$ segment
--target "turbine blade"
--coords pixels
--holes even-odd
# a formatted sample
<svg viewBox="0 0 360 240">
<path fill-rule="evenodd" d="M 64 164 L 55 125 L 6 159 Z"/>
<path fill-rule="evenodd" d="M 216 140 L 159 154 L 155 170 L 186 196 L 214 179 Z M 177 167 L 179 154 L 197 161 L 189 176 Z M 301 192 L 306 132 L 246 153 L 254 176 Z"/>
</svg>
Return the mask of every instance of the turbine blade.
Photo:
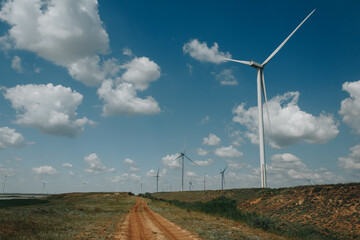
<svg viewBox="0 0 360 240">
<path fill-rule="evenodd" d="M 179 156 L 174 159 L 176 160 L 182 156 L 181 153 Z"/>
<path fill-rule="evenodd" d="M 226 168 L 222 171 L 225 172 L 225 170 L 226 170 L 228 166 L 226 166 Z"/>
<path fill-rule="evenodd" d="M 264 77 L 264 72 L 262 68 L 262 80 L 261 78 L 262 82 L 261 80 L 262 86 L 262 90 L 264 95 L 265 101 L 265 105 L 267 113 L 269 126 L 270 133 L 272 132 L 271 128 L 270 117 L 269 113 L 268 104 L 266 92 L 265 82 Z"/>
<path fill-rule="evenodd" d="M 198 164 L 196 164 L 193 160 L 188 157 L 189 156 L 184 155 L 185 157 L 196 165 L 198 166 Z"/>
<path fill-rule="evenodd" d="M 291 34 L 282 42 L 268 58 L 264 61 L 262 65 L 265 66 L 277 53 L 286 43 L 291 37 L 300 27 L 313 13 L 316 9 L 315 9 L 303 20 Z"/>
<path fill-rule="evenodd" d="M 231 61 L 243 64 L 251 66 L 250 65 L 252 64 L 248 61 L 236 60 L 227 58 L 223 58 L 226 59 L 224 60 Z"/>
</svg>

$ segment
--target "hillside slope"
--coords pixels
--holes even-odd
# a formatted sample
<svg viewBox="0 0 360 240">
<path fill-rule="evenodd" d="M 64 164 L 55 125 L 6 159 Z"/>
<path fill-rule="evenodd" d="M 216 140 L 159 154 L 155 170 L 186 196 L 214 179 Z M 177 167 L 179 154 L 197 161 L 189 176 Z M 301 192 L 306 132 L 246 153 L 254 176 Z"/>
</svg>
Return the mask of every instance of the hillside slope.
<svg viewBox="0 0 360 240">
<path fill-rule="evenodd" d="M 189 202 L 194 201 L 198 201 L 207 202 L 220 196 L 224 196 L 236 200 L 238 209 L 245 212 L 253 212 L 274 219 L 278 219 L 286 223 L 300 224 L 304 226 L 316 226 L 322 233 L 334 235 L 342 239 L 360 239 L 360 183 L 355 183 L 351 184 L 322 185 L 310 186 L 302 186 L 289 188 L 271 189 L 260 189 L 256 188 L 250 189 L 238 189 L 210 191 L 190 191 L 184 192 L 154 193 L 153 197 L 169 200 L 176 200 Z"/>
</svg>

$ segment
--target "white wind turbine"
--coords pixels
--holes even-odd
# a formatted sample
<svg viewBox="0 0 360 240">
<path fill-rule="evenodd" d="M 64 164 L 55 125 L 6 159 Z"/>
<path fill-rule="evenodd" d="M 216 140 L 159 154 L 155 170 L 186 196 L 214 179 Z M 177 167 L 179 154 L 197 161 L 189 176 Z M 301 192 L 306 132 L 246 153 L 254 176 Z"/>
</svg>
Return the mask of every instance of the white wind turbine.
<svg viewBox="0 0 360 240">
<path fill-rule="evenodd" d="M 45 184 L 46 186 L 47 180 L 46 182 L 43 178 L 42 180 L 43 186 L 43 194 L 45 194 Z"/>
<path fill-rule="evenodd" d="M 4 195 L 5 188 L 7 179 L 7 175 L 4 176 L 4 181 L 2 182 L 3 186 L 2 193 Z"/>
<path fill-rule="evenodd" d="M 196 165 L 199 166 L 196 163 L 185 154 L 186 146 L 186 136 L 185 138 L 183 152 L 179 153 L 179 156 L 174 160 L 176 160 L 181 157 L 182 159 L 182 192 L 184 189 L 184 158 L 186 158 Z"/>
<path fill-rule="evenodd" d="M 266 91 L 264 77 L 264 67 L 277 53 L 286 43 L 291 37 L 300 27 L 313 13 L 316 10 L 314 9 L 297 27 L 275 50 L 262 64 L 256 62 L 252 60 L 250 61 L 235 60 L 233 59 L 225 58 L 226 60 L 248 65 L 257 69 L 257 90 L 258 112 L 259 136 L 260 161 L 261 175 L 261 184 L 262 188 L 267 188 L 266 171 L 266 165 L 264 144 L 264 131 L 262 97 L 262 92 L 264 96 L 266 109 L 269 121 L 270 132 L 271 130 L 269 113 L 268 109 Z"/>
<path fill-rule="evenodd" d="M 221 180 L 221 187 L 223 191 L 223 188 L 225 184 L 225 178 L 224 174 L 226 169 L 228 168 L 226 166 L 222 171 L 220 168 Z"/>
<path fill-rule="evenodd" d="M 159 175 L 159 167 L 157 173 L 154 177 L 156 178 L 156 192 L 158 192 L 158 181 L 160 176 Z"/>
</svg>

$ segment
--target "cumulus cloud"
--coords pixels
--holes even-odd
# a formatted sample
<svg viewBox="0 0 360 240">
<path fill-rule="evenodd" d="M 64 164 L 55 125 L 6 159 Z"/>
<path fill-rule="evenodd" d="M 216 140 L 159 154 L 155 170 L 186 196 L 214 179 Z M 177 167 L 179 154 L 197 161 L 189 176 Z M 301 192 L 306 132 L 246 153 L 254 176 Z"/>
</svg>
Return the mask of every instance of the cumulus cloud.
<svg viewBox="0 0 360 240">
<path fill-rule="evenodd" d="M 93 125 L 95 123 L 85 117 L 81 118 L 77 118 L 77 108 L 82 102 L 83 96 L 70 88 L 67 88 L 60 85 L 55 86 L 51 84 L 41 85 L 27 84 L 29 85 L 18 85 L 12 88 L 5 89 L 4 97 L 11 101 L 12 107 L 17 111 L 16 118 L 17 116 L 16 123 L 24 126 L 33 127 L 44 133 L 53 135 L 73 137 L 83 132 L 85 124 Z"/>
<path fill-rule="evenodd" d="M 218 64 L 227 61 L 223 58 L 231 58 L 231 54 L 228 52 L 224 53 L 219 51 L 219 47 L 217 43 L 215 42 L 211 48 L 208 47 L 206 42 L 201 43 L 196 39 L 194 39 L 183 45 L 183 52 L 188 54 L 192 57 L 202 62 L 209 62 Z"/>
<path fill-rule="evenodd" d="M 219 137 L 212 133 L 211 134 L 210 132 L 209 137 L 204 137 L 203 140 L 203 145 L 216 146 L 220 144 L 221 140 Z"/>
<path fill-rule="evenodd" d="M 359 144 L 350 148 L 350 152 L 347 157 L 340 157 L 338 160 L 341 167 L 347 170 L 354 171 L 360 171 L 360 144 Z M 360 175 L 360 172 L 359 173 Z"/>
<path fill-rule="evenodd" d="M 110 172 L 115 172 L 115 169 L 113 168 L 108 168 L 103 165 L 101 161 L 95 153 L 93 153 L 89 155 L 84 157 L 85 162 L 89 164 L 88 168 L 84 169 L 85 172 L 90 173 Z"/>
<path fill-rule="evenodd" d="M 162 164 L 168 168 L 171 169 L 176 169 L 181 167 L 179 157 L 178 159 L 179 155 L 180 154 L 174 154 L 170 155 L 166 155 L 166 156 L 162 158 Z"/>
<path fill-rule="evenodd" d="M 110 181 L 116 183 L 116 182 L 120 182 L 125 181 L 129 179 L 129 174 L 125 173 L 119 176 L 116 176 L 112 178 L 109 178 Z"/>
<path fill-rule="evenodd" d="M 227 164 L 228 162 L 228 167 L 231 169 L 239 170 L 243 168 L 245 165 L 244 163 L 240 163 L 236 161 L 232 160 L 226 160 Z"/>
<path fill-rule="evenodd" d="M 98 4 L 96 0 L 80 0 L 76 1 L 68 0 L 48 0 L 50 1 L 34 0 L 27 1 L 19 0 L 4 2 L 0 14 L 0 19 L 11 26 L 6 36 L 8 45 L 13 41 L 13 48 L 27 50 L 35 53 L 42 58 L 49 60 L 58 65 L 68 68 L 71 75 L 77 79 L 76 75 L 71 74 L 71 69 L 73 65 L 89 57 L 93 57 L 99 53 L 104 54 L 108 52 L 109 48 L 109 39 L 98 14 Z M 86 84 L 91 85 L 99 81 L 95 76 L 88 79 L 78 79 Z M 86 69 L 92 71 L 91 67 Z"/>
<path fill-rule="evenodd" d="M 22 145 L 24 140 L 23 136 L 19 133 L 16 132 L 15 129 L 13 129 L 6 127 L 0 127 L 0 150 L 3 149 L 5 149 L 9 147 L 18 147 Z"/>
<path fill-rule="evenodd" d="M 130 164 L 135 164 L 135 161 L 129 158 L 125 158 L 127 159 L 124 159 L 123 163 Z"/>
<path fill-rule="evenodd" d="M 135 115 L 138 114 L 155 114 L 160 112 L 160 108 L 157 103 L 155 99 L 149 96 L 144 99 L 137 97 L 136 89 L 133 84 L 129 83 L 122 83 L 115 87 L 112 81 L 107 80 L 103 82 L 102 86 L 98 90 L 98 95 L 104 102 L 102 116 L 111 116 L 119 114 Z"/>
<path fill-rule="evenodd" d="M 160 76 L 160 67 L 153 61 L 146 57 L 141 57 L 139 58 L 135 58 L 131 61 L 128 63 L 123 65 L 122 68 L 125 68 L 126 70 L 121 77 L 121 81 L 127 82 L 133 84 L 136 90 L 144 91 L 148 88 L 150 83 L 157 80 Z"/>
<path fill-rule="evenodd" d="M 202 161 L 198 160 L 194 161 L 198 166 L 209 166 L 212 162 L 213 164 L 213 160 L 210 158 L 204 161 Z"/>
<path fill-rule="evenodd" d="M 141 170 L 139 168 L 131 167 L 130 167 L 129 171 L 132 172 L 136 172 Z"/>
<path fill-rule="evenodd" d="M 195 177 L 198 175 L 194 172 L 188 171 L 186 171 L 186 176 L 189 177 Z"/>
<path fill-rule="evenodd" d="M 214 150 L 214 154 L 219 157 L 226 158 L 241 158 L 243 155 L 243 153 L 239 151 L 231 145 L 227 147 L 223 146 L 218 148 Z"/>
<path fill-rule="evenodd" d="M 298 105 L 299 92 L 288 92 L 283 95 L 275 97 L 268 102 L 269 112 L 271 123 L 271 131 L 268 131 L 268 122 L 264 114 L 264 121 L 265 129 L 270 145 L 275 148 L 280 148 L 295 144 L 304 141 L 308 143 L 324 143 L 336 137 L 339 132 L 337 124 L 335 121 L 333 116 L 325 113 L 322 113 L 317 117 L 303 111 L 301 111 Z M 243 102 L 231 111 L 235 114 L 233 121 L 244 125 L 248 130 L 245 135 L 248 137 L 253 144 L 258 144 L 258 112 L 257 107 L 252 107 L 246 110 Z"/>
<path fill-rule="evenodd" d="M 19 73 L 21 73 L 23 71 L 22 66 L 22 61 L 20 57 L 16 56 L 14 56 L 12 60 L 11 67 Z"/>
<path fill-rule="evenodd" d="M 156 171 L 153 169 L 152 169 L 150 170 L 146 173 L 147 178 L 148 177 L 153 177 L 157 175 L 157 171 Z"/>
<path fill-rule="evenodd" d="M 123 55 L 130 56 L 134 55 L 133 54 L 130 48 L 126 47 L 127 48 L 123 48 Z"/>
<path fill-rule="evenodd" d="M 36 167 L 32 168 L 32 172 L 37 175 L 45 175 L 49 176 L 58 174 L 58 173 L 54 167 L 50 166 L 39 166 L 41 167 Z"/>
<path fill-rule="evenodd" d="M 233 74 L 231 69 L 225 69 L 215 76 L 218 81 L 220 81 L 220 84 L 223 85 L 227 85 L 231 86 L 238 85 L 238 83 Z"/>
<path fill-rule="evenodd" d="M 347 124 L 354 129 L 357 134 L 360 134 L 360 83 L 360 79 L 359 81 L 351 82 L 345 82 L 342 86 L 342 90 L 348 92 L 350 96 L 342 101 L 341 104 L 341 108 L 339 112 L 343 117 L 343 122 Z"/>
<path fill-rule="evenodd" d="M 271 183 L 282 186 L 286 185 L 307 184 L 309 180 L 314 183 L 320 184 L 328 182 L 340 181 L 342 178 L 329 171 L 324 168 L 314 169 L 309 169 L 299 158 L 294 155 L 290 153 L 284 153 L 282 154 L 276 154 L 271 157 L 271 164 L 267 166 L 268 178 Z"/>
<path fill-rule="evenodd" d="M 73 168 L 73 165 L 69 163 L 63 163 L 62 166 L 66 168 Z"/>
<path fill-rule="evenodd" d="M 206 156 L 207 155 L 209 151 L 206 150 L 202 148 L 197 148 L 197 150 L 196 150 L 198 155 L 201 156 Z"/>
</svg>

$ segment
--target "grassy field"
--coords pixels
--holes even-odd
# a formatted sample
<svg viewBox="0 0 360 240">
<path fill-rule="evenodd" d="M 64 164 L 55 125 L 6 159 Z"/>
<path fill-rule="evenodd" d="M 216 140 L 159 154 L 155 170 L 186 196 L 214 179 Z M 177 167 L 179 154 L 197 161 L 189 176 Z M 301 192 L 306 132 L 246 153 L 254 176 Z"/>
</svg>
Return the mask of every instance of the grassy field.
<svg viewBox="0 0 360 240">
<path fill-rule="evenodd" d="M 303 186 L 290 188 L 272 189 L 235 189 L 220 191 L 202 191 L 158 193 L 152 195 L 158 199 L 173 200 L 175 205 L 191 209 L 200 209 L 200 211 L 206 212 L 206 204 L 219 197 L 223 197 L 235 201 L 237 212 L 232 208 L 230 213 L 225 212 L 212 214 L 221 214 L 232 219 L 237 218 L 241 221 L 247 222 L 249 220 L 248 224 L 256 226 L 257 225 L 269 231 L 303 239 L 360 239 L 360 183 L 354 183 L 352 184 L 345 184 L 313 186 Z M 203 204 L 194 204 L 197 201 Z M 247 219 L 249 215 L 251 219 Z"/>
<path fill-rule="evenodd" d="M 183 209 L 163 201 L 161 201 L 146 199 L 149 206 L 152 210 L 159 213 L 171 221 L 204 239 L 216 240 L 214 239 L 229 240 L 245 239 L 252 240 L 260 240 L 265 239 L 282 240 L 289 239 L 273 234 L 269 233 L 261 229 L 250 227 L 243 223 L 232 221 L 222 217 L 214 216 L 196 211 L 193 211 L 189 209 Z"/>
<path fill-rule="evenodd" d="M 43 199 L 5 200 L 0 200 L 0 239 L 111 239 L 115 231 L 116 224 L 123 219 L 135 202 L 135 197 L 131 197 L 126 193 L 72 193 L 66 194 L 53 195 Z"/>
</svg>

